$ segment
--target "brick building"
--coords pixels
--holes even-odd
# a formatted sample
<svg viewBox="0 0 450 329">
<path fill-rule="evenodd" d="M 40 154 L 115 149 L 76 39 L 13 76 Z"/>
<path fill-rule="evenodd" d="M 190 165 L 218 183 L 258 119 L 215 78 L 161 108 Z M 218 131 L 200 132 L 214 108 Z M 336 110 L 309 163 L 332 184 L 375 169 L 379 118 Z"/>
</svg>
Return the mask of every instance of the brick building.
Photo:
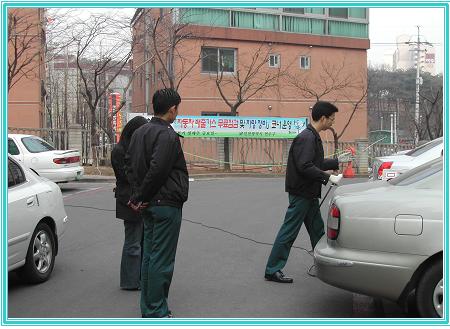
<svg viewBox="0 0 450 329">
<path fill-rule="evenodd" d="M 44 113 L 45 105 L 45 67 L 44 63 L 45 51 L 45 10 L 42 8 L 16 8 L 12 9 L 8 9 L 8 70 L 9 74 L 8 83 L 8 127 L 17 127 L 40 128 L 45 125 Z"/>
<path fill-rule="evenodd" d="M 343 129 L 352 113 L 353 106 L 360 100 L 367 87 L 367 50 L 370 45 L 368 37 L 368 10 L 364 8 L 196 8 L 174 9 L 147 8 L 137 10 L 132 22 L 134 36 L 138 42 L 133 54 L 133 70 L 137 71 L 133 84 L 133 112 L 151 113 L 151 96 L 156 89 L 170 85 L 170 75 L 176 86 L 182 77 L 178 90 L 183 99 L 179 115 L 229 115 L 232 110 L 226 103 L 223 96 L 231 103 L 236 103 L 239 97 L 236 80 L 242 80 L 251 72 L 251 79 L 256 82 L 281 71 L 273 86 L 245 95 L 250 97 L 237 108 L 236 115 L 243 116 L 288 117 L 309 117 L 309 108 L 318 98 L 337 103 L 340 110 L 335 126 L 338 133 Z M 367 138 L 367 107 L 364 99 L 354 114 L 350 125 L 342 136 L 340 141 L 352 141 L 359 138 Z M 257 65 L 258 69 L 251 71 L 251 65 Z M 152 46 L 156 42 L 160 45 L 158 49 Z M 183 31 L 183 36 L 172 31 Z M 216 85 L 220 79 L 221 91 Z M 257 62 L 264 59 L 263 66 Z M 156 21 L 159 25 L 154 30 Z"/>
</svg>

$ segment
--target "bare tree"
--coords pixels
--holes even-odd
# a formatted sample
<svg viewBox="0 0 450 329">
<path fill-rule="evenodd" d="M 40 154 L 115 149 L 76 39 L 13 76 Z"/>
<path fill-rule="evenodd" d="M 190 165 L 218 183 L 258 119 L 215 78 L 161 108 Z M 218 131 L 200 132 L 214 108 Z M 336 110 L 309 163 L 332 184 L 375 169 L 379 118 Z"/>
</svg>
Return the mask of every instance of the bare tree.
<svg viewBox="0 0 450 329">
<path fill-rule="evenodd" d="M 422 114 L 422 119 L 426 128 L 426 131 L 429 139 L 432 140 L 443 135 L 443 118 L 442 103 L 443 101 L 442 84 L 435 86 L 431 85 L 426 92 L 422 91 L 420 95 L 422 106 L 421 105 L 423 116 Z"/>
<path fill-rule="evenodd" d="M 55 9 L 49 10 L 42 8 L 16 8 L 12 9 L 8 9 L 8 92 L 19 81 L 23 78 L 30 79 L 35 79 L 38 67 L 51 59 L 56 54 L 66 47 L 71 42 L 66 38 L 62 37 L 67 29 L 66 20 L 71 14 L 71 10 L 67 10 Z"/>
<path fill-rule="evenodd" d="M 217 73 L 211 76 L 221 97 L 230 110 L 231 116 L 236 116 L 239 107 L 250 99 L 256 97 L 266 91 L 272 90 L 279 94 L 278 88 L 280 79 L 285 75 L 290 65 L 286 65 L 283 70 L 279 64 L 277 68 L 268 68 L 269 59 L 272 49 L 264 44 L 260 44 L 251 54 L 240 54 L 240 64 L 236 67 L 227 67 L 226 60 L 223 56 L 218 55 L 217 62 Z M 228 138 L 224 138 L 225 170 L 229 170 L 230 166 L 229 159 L 230 147 Z M 231 72 L 224 72 L 229 71 L 234 68 Z"/>
<path fill-rule="evenodd" d="M 350 114 L 344 119 L 345 124 L 339 133 L 332 127 L 329 128 L 333 135 L 335 150 L 336 155 L 338 151 L 338 146 L 339 140 L 343 135 L 349 126 L 352 121 L 355 114 L 363 105 L 367 103 L 368 84 L 364 82 L 366 80 L 361 76 L 356 82 L 347 88 L 341 90 L 342 99 L 347 102 L 351 104 L 351 109 Z M 342 117 L 345 114 L 341 114 Z M 354 98 L 356 94 L 356 99 Z"/>
<path fill-rule="evenodd" d="M 333 94 L 334 95 L 354 86 L 354 74 L 348 72 L 348 68 L 345 59 L 341 63 L 337 64 L 326 61 L 322 61 L 321 66 L 322 70 L 318 76 L 314 78 L 311 77 L 311 73 L 308 69 L 302 72 L 288 75 L 288 83 L 305 98 L 310 99 L 314 99 L 318 101 Z"/>
<path fill-rule="evenodd" d="M 368 89 L 365 77 L 361 74 L 359 76 L 350 71 L 345 60 L 338 64 L 331 63 L 324 61 L 321 63 L 322 69 L 317 78 L 310 77 L 309 72 L 289 75 L 288 80 L 289 84 L 304 97 L 308 99 L 313 99 L 316 101 L 322 100 L 326 98 L 330 99 L 344 101 L 351 104 L 351 110 L 341 131 L 337 132 L 333 127 L 329 128 L 333 135 L 334 142 L 335 154 L 338 152 L 338 146 L 339 140 L 343 135 L 349 126 L 355 114 L 366 102 Z"/>
<path fill-rule="evenodd" d="M 195 30 L 189 22 L 189 20 L 192 14 L 190 9 L 163 8 L 153 9 L 160 11 L 157 15 L 150 10 L 145 10 L 143 18 L 146 24 L 145 34 L 148 33 L 148 45 L 152 60 L 156 61 L 160 69 L 158 73 L 165 88 L 171 88 L 178 90 L 183 81 L 197 65 L 201 59 L 201 51 L 195 56 L 189 56 L 185 54 L 184 41 L 188 39 L 196 39 Z"/>
<path fill-rule="evenodd" d="M 76 57 L 76 61 L 81 82 L 81 94 L 87 105 L 90 111 L 90 123 L 91 147 L 94 149 L 99 143 L 97 129 L 103 130 L 107 135 L 110 141 L 114 141 L 114 137 L 111 127 L 112 115 L 117 113 L 118 110 L 108 114 L 106 127 L 98 120 L 99 112 L 106 109 L 99 109 L 99 103 L 108 91 L 112 83 L 123 71 L 132 55 L 132 51 L 134 43 L 131 39 L 131 29 L 128 19 L 120 16 L 116 12 L 107 14 L 93 14 L 86 19 L 76 21 L 72 36 L 77 46 Z"/>
<path fill-rule="evenodd" d="M 240 58 L 242 59 L 239 65 L 234 72 L 224 72 L 224 58 L 218 58 L 218 68 L 217 73 L 214 77 L 214 81 L 221 97 L 226 104 L 230 109 L 231 115 L 235 116 L 239 107 L 250 99 L 270 89 L 278 92 L 279 80 L 287 74 L 288 67 L 281 68 L 281 66 L 271 69 L 265 69 L 268 65 L 269 57 L 272 51 L 270 47 L 260 44 L 258 48 L 251 54 L 241 54 Z M 249 62 L 244 61 L 248 58 Z"/>
<path fill-rule="evenodd" d="M 18 8 L 8 9 L 8 93 L 15 84 L 23 78 L 32 79 L 36 79 L 36 68 L 41 64 L 40 55 L 43 54 L 43 47 L 44 35 L 42 23 L 40 16 L 42 13 L 43 9 L 36 9 L 32 8 L 28 9 Z"/>
</svg>

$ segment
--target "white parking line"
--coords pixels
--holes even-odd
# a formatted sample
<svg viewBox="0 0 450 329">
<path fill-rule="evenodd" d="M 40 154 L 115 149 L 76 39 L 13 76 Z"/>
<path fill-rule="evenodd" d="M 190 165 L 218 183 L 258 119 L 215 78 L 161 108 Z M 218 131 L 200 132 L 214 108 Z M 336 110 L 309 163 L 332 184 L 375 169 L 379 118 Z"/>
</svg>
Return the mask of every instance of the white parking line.
<svg viewBox="0 0 450 329">
<path fill-rule="evenodd" d="M 69 194 L 63 195 L 63 199 L 65 199 L 72 196 L 80 194 L 94 191 L 102 189 L 105 189 L 105 187 L 97 187 L 93 188 L 87 189 L 80 191 Z"/>
</svg>

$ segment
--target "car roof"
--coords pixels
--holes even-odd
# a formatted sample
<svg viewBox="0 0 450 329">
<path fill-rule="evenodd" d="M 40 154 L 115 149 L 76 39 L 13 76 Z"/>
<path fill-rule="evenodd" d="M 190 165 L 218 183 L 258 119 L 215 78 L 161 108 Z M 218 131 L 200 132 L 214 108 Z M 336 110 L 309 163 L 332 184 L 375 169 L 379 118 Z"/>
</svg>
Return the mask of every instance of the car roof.
<svg viewBox="0 0 450 329">
<path fill-rule="evenodd" d="M 8 134 L 8 137 L 15 137 L 19 138 L 26 137 L 36 137 L 40 138 L 39 136 L 27 134 Z"/>
</svg>

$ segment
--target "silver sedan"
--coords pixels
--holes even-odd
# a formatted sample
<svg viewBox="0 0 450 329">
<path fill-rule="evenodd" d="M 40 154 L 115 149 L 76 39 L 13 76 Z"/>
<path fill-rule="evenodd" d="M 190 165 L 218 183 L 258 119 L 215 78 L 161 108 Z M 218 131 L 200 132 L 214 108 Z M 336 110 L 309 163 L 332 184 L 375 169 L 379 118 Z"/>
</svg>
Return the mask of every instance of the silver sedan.
<svg viewBox="0 0 450 329">
<path fill-rule="evenodd" d="M 318 278 L 331 285 L 362 294 L 384 298 L 397 302 L 401 305 L 405 303 L 408 295 L 414 290 L 418 310 L 422 317 L 443 317 L 443 162 L 441 157 L 405 173 L 389 181 L 381 181 L 356 184 L 339 187 L 331 201 L 327 221 L 327 233 L 316 246 L 314 254 Z"/>
</svg>

